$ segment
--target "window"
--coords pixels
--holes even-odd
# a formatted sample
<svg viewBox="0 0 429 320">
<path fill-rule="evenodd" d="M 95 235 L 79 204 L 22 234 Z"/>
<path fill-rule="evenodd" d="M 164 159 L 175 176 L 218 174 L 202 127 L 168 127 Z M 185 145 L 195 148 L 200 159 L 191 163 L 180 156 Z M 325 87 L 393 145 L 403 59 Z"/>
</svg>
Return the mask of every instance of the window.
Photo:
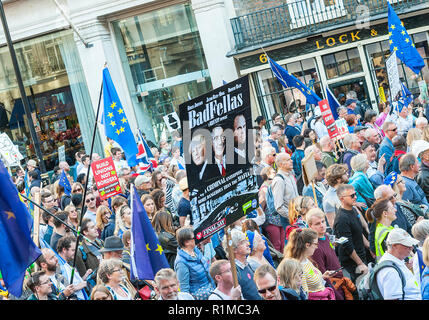
<svg viewBox="0 0 429 320">
<path fill-rule="evenodd" d="M 331 79 L 353 73 L 363 72 L 362 65 L 357 47 L 350 49 L 322 56 L 323 63 L 326 71 L 327 78 Z"/>
<path fill-rule="evenodd" d="M 268 121 L 270 121 L 274 113 L 287 114 L 287 108 L 294 104 L 297 105 L 305 105 L 306 99 L 299 89 L 293 88 L 283 88 L 280 83 L 275 77 L 270 69 L 265 69 L 254 74 L 255 79 L 255 83 L 259 84 L 257 91 L 258 99 L 262 109 L 262 112 Z M 314 58 L 310 58 L 304 60 L 296 61 L 283 66 L 288 72 L 296 77 L 306 85 L 313 89 L 317 95 L 322 98 L 322 88 Z"/>
<path fill-rule="evenodd" d="M 390 50 L 388 41 L 386 40 L 365 46 L 366 53 L 370 62 L 371 75 L 375 85 L 377 88 L 382 87 L 384 88 L 386 98 L 388 99 L 389 95 L 389 83 L 385 65 L 385 62 L 390 55 Z M 429 81 L 429 71 L 428 67 L 429 51 L 425 32 L 410 35 L 417 49 L 425 62 L 425 67 L 422 68 L 421 73 L 417 76 L 406 66 L 397 58 L 399 75 L 400 79 L 413 94 L 419 94 L 418 82 L 422 80 Z M 377 95 L 377 99 L 379 99 L 378 94 Z"/>
</svg>

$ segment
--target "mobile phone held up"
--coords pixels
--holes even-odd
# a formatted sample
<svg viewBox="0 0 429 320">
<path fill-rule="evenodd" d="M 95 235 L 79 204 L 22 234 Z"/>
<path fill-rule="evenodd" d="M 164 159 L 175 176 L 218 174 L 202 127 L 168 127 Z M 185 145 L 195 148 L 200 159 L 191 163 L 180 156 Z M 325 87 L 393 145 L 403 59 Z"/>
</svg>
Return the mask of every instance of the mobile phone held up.
<svg viewBox="0 0 429 320">
<path fill-rule="evenodd" d="M 342 237 L 337 239 L 336 238 L 335 243 L 339 244 L 343 244 L 347 242 L 348 240 L 348 238 L 346 237 Z"/>
</svg>

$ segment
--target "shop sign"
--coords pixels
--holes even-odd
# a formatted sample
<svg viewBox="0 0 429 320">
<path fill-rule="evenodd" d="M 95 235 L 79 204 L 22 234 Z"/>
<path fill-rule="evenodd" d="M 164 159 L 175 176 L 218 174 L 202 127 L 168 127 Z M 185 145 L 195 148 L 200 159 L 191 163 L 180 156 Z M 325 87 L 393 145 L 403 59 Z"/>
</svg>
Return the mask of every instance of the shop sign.
<svg viewBox="0 0 429 320">
<path fill-rule="evenodd" d="M 338 130 L 336 125 L 335 120 L 332 114 L 332 112 L 327 99 L 324 99 L 318 103 L 326 127 L 330 138 L 333 139 L 338 136 Z"/>
<path fill-rule="evenodd" d="M 91 167 L 94 177 L 95 182 L 100 195 L 101 200 L 104 200 L 116 195 L 120 194 L 122 192 L 114 163 L 112 157 L 107 157 L 109 158 L 102 159 L 92 163 Z"/>
<path fill-rule="evenodd" d="M 54 122 L 54 127 L 55 133 L 59 133 L 67 130 L 67 127 L 66 122 L 63 118 L 63 120 L 61 120 Z"/>
</svg>

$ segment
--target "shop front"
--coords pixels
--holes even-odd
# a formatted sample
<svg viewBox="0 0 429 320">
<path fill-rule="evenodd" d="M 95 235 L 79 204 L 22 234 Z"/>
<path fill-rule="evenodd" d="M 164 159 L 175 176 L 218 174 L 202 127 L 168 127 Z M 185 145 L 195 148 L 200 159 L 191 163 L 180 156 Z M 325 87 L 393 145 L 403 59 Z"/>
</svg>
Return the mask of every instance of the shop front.
<svg viewBox="0 0 429 320">
<path fill-rule="evenodd" d="M 113 28 L 117 46 L 132 100 L 135 114 L 139 127 L 151 141 L 157 142 L 161 139 L 170 139 L 171 136 L 163 117 L 173 112 L 179 113 L 178 107 L 181 103 L 205 93 L 212 89 L 211 81 L 196 22 L 190 4 L 180 4 L 144 13 L 139 15 L 113 21 Z"/>
<path fill-rule="evenodd" d="M 376 25 L 371 25 L 369 29 L 349 29 L 339 32 L 321 35 L 316 35 L 310 38 L 297 40 L 292 44 L 277 45 L 276 49 L 264 48 L 265 52 L 274 60 L 316 92 L 322 99 L 326 97 L 327 86 L 340 101 L 345 101 L 345 95 L 352 90 L 356 92 L 359 100 L 378 110 L 377 106 L 380 101 L 380 87 L 389 100 L 389 90 L 385 62 L 390 54 L 387 23 L 380 23 Z M 241 54 L 237 59 L 241 74 L 251 74 L 254 80 L 255 90 L 261 114 L 269 120 L 275 112 L 285 114 L 291 106 L 305 104 L 305 98 L 299 90 L 294 88 L 283 88 L 274 77 L 268 64 L 265 53 L 261 52 L 248 55 Z M 422 81 L 429 82 L 428 57 L 429 59 L 428 41 L 429 37 L 428 14 L 402 19 L 414 44 L 426 63 L 420 74 L 416 75 L 398 59 L 399 78 L 416 97 L 420 94 L 419 85 Z"/>
<path fill-rule="evenodd" d="M 27 96 L 30 103 L 31 115 L 47 171 L 52 170 L 59 162 L 58 148 L 65 146 L 66 159 L 70 165 L 74 164 L 74 154 L 79 150 L 89 149 L 92 124 L 87 121 L 94 118 L 93 110 L 89 97 L 74 39 L 73 32 L 71 30 L 57 32 L 17 43 L 14 45 Z M 0 52 L 0 102 L 1 112 L 0 131 L 8 134 L 11 139 L 18 147 L 23 156 L 27 158 L 35 158 L 35 148 L 30 136 L 28 123 L 25 115 L 9 53 L 7 47 L 1 47 Z"/>
</svg>

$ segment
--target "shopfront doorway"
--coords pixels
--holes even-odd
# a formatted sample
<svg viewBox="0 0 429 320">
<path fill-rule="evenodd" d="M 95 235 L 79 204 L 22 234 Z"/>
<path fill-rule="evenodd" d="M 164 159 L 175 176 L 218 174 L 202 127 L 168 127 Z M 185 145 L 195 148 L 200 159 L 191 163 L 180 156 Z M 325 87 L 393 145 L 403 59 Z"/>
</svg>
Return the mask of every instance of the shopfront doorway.
<svg viewBox="0 0 429 320">
<path fill-rule="evenodd" d="M 349 91 L 355 91 L 357 94 L 357 99 L 361 102 L 371 106 L 371 102 L 367 85 L 364 77 L 359 77 L 361 78 L 356 78 L 348 80 L 342 81 L 337 82 L 332 84 L 329 84 L 329 88 L 341 105 L 345 105 L 344 104 L 346 100 L 346 96 Z"/>
</svg>

